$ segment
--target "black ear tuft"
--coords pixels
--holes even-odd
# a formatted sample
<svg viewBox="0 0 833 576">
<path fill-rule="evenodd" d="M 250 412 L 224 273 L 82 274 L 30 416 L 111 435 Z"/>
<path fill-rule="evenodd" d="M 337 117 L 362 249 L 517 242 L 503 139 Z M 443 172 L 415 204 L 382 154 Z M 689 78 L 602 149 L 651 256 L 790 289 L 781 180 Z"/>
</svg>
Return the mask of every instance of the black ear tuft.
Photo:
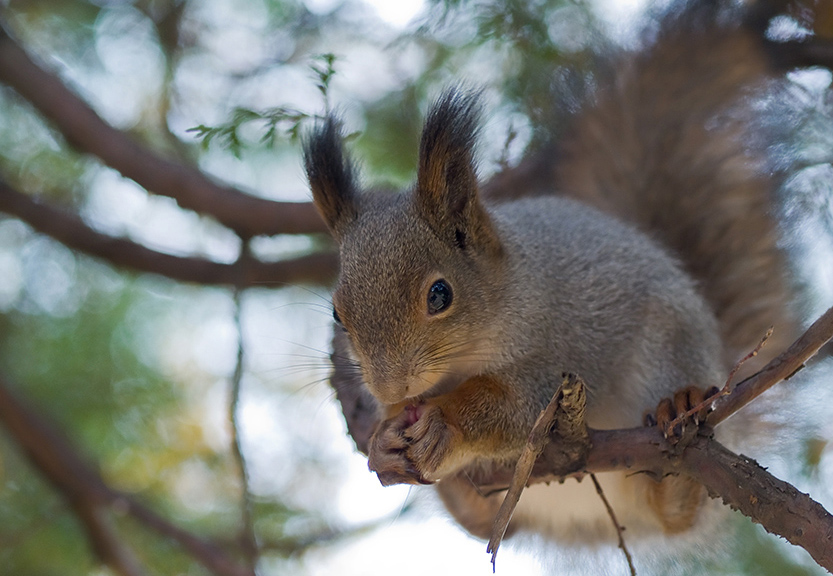
<svg viewBox="0 0 833 576">
<path fill-rule="evenodd" d="M 480 91 L 451 88 L 444 92 L 430 110 L 427 116 L 421 139 L 417 186 L 415 200 L 420 213 L 438 235 L 462 250 L 474 245 L 489 249 L 499 246 L 488 217 L 479 200 L 474 151 L 481 112 Z"/>
<path fill-rule="evenodd" d="M 345 227 L 356 218 L 355 183 L 353 166 L 343 151 L 340 123 L 335 117 L 328 117 L 324 122 L 316 125 L 311 135 L 304 140 L 304 162 L 315 205 L 331 232 L 338 237 Z"/>
<path fill-rule="evenodd" d="M 470 183 L 476 186 L 476 174 L 474 162 L 474 151 L 481 113 L 480 92 L 455 88 L 445 90 L 427 114 L 420 145 L 418 183 L 421 187 L 435 192 L 446 184 L 447 176 L 460 181 L 452 183 L 461 185 Z M 452 170 L 451 174 L 445 175 L 448 170 Z M 472 182 L 462 181 L 471 178 Z"/>
</svg>

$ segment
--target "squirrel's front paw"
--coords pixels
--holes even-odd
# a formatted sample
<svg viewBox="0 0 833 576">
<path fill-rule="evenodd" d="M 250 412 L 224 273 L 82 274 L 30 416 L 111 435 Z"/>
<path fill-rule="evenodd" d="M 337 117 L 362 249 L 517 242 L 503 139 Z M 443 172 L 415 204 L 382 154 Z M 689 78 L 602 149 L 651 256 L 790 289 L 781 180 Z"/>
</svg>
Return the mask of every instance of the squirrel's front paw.
<svg viewBox="0 0 833 576">
<path fill-rule="evenodd" d="M 455 446 L 459 444 L 462 436 L 458 429 L 447 422 L 440 408 L 430 404 L 424 404 L 416 407 L 419 416 L 414 424 L 405 430 L 405 436 L 409 442 L 407 453 L 408 457 L 416 466 L 421 473 L 422 477 L 432 481 L 438 480 L 443 472 L 449 471 L 449 458 Z"/>
<path fill-rule="evenodd" d="M 455 442 L 460 436 L 459 432 L 447 424 L 439 407 L 428 404 L 407 407 L 400 413 L 394 417 L 381 423 L 371 439 L 369 454 L 369 468 L 377 473 L 380 481 L 385 486 L 398 483 L 417 484 L 427 484 L 437 479 L 437 472 L 442 466 Z"/>
<path fill-rule="evenodd" d="M 394 417 L 381 422 L 371 438 L 368 459 L 368 465 L 371 471 L 376 472 L 381 483 L 385 486 L 404 483 L 411 484 L 420 484 L 429 483 L 421 475 L 415 464 L 408 459 L 407 452 L 410 444 L 405 435 L 405 430 L 415 422 L 415 413 L 411 406 L 407 408 Z"/>
</svg>

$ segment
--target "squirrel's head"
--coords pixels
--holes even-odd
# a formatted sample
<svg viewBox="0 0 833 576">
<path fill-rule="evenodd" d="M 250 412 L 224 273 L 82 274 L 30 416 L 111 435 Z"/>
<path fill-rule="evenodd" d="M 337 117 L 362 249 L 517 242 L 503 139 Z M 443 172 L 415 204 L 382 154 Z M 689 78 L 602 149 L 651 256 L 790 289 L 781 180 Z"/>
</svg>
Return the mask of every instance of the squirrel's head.
<svg viewBox="0 0 833 576">
<path fill-rule="evenodd" d="M 477 95 L 452 90 L 444 93 L 428 114 L 421 139 L 417 181 L 411 191 L 399 194 L 359 193 L 352 165 L 344 154 L 337 121 L 330 119 L 317 128 L 305 146 L 305 164 L 315 204 L 340 247 L 340 277 L 333 295 L 334 319 L 347 333 L 369 389 L 384 404 L 392 404 L 455 384 L 478 372 L 490 361 L 495 330 L 494 313 L 502 307 L 503 254 L 499 236 L 479 198 L 473 151 L 479 108 Z"/>
</svg>

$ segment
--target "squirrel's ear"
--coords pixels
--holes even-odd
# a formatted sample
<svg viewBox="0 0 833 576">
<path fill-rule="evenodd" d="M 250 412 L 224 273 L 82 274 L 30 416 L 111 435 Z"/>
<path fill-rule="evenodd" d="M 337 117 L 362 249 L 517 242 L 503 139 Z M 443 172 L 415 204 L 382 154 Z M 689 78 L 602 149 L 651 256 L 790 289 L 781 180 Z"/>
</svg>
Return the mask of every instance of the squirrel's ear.
<svg viewBox="0 0 833 576">
<path fill-rule="evenodd" d="M 489 251 L 501 250 L 499 241 L 488 216 L 479 199 L 474 150 L 480 114 L 479 92 L 452 90 L 444 92 L 428 113 L 421 138 L 417 185 L 415 200 L 417 208 L 422 216 L 439 236 L 462 248 L 477 245 Z"/>
<path fill-rule="evenodd" d="M 334 117 L 328 117 L 325 122 L 316 126 L 313 132 L 304 142 L 304 162 L 313 197 L 314 204 L 330 230 L 337 238 L 343 231 L 345 226 L 354 220 L 357 214 L 355 184 L 353 167 L 343 150 L 340 123 Z"/>
</svg>

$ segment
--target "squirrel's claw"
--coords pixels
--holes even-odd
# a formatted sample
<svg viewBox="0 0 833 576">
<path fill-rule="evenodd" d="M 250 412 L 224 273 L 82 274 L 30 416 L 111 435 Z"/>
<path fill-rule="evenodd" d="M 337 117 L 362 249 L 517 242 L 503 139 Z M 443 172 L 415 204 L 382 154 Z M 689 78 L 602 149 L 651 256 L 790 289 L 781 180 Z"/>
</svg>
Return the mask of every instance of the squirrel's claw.
<svg viewBox="0 0 833 576">
<path fill-rule="evenodd" d="M 401 470 L 374 470 L 371 466 L 370 470 L 376 472 L 378 479 L 383 486 L 389 486 L 399 484 L 431 484 L 431 482 L 421 477 L 418 471 L 412 466 L 407 466 Z"/>
<path fill-rule="evenodd" d="M 715 387 L 711 387 L 705 390 L 695 386 L 690 386 L 674 392 L 673 398 L 664 398 L 658 405 L 655 414 L 647 413 L 644 417 L 644 425 L 649 426 L 657 425 L 663 433 L 664 437 L 675 444 L 683 440 L 691 440 L 710 410 L 703 402 L 720 391 Z M 684 416 L 689 412 L 699 406 L 704 406 L 694 413 Z"/>
</svg>

